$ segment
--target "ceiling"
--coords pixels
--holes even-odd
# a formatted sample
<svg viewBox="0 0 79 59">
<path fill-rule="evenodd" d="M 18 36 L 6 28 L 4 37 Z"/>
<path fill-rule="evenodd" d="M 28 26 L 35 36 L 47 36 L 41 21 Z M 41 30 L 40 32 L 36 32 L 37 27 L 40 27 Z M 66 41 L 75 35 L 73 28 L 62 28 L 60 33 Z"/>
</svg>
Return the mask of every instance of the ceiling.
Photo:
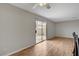
<svg viewBox="0 0 79 59">
<path fill-rule="evenodd" d="M 72 20 L 78 20 L 79 18 L 79 3 L 50 3 L 48 4 L 52 7 L 49 9 L 44 8 L 46 7 L 38 7 L 34 8 L 32 7 L 36 4 L 34 3 L 12 3 L 11 5 L 15 6 L 28 11 L 36 14 L 44 17 L 55 22 L 58 22 Z"/>
</svg>

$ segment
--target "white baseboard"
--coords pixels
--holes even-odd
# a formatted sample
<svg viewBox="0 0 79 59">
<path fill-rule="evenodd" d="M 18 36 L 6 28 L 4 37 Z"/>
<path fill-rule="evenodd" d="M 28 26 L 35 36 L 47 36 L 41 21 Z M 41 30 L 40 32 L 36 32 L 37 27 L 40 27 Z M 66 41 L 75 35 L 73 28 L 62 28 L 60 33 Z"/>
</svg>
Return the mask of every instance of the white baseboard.
<svg viewBox="0 0 79 59">
<path fill-rule="evenodd" d="M 73 36 L 72 35 L 60 34 L 56 34 L 56 37 L 62 37 L 73 38 Z"/>
<path fill-rule="evenodd" d="M 28 46 L 20 49 L 12 52 L 8 54 L 4 55 L 5 56 L 9 56 L 13 54 L 21 51 L 25 49 L 35 45 L 36 44 L 29 46 Z"/>
</svg>

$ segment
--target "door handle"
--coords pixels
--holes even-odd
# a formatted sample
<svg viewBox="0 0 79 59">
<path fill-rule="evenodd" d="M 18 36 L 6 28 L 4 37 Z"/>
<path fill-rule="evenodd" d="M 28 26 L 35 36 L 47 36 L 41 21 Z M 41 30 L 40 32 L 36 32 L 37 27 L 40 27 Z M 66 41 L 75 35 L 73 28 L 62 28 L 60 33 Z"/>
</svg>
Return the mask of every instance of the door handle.
<svg viewBox="0 0 79 59">
<path fill-rule="evenodd" d="M 37 30 L 35 30 L 35 33 L 37 33 Z"/>
</svg>

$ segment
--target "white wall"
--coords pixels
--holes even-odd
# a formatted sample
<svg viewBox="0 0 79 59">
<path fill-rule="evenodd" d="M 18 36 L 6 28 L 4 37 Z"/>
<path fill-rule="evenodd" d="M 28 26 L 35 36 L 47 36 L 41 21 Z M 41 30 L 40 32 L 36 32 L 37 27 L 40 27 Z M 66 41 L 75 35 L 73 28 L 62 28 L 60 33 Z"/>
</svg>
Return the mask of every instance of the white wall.
<svg viewBox="0 0 79 59">
<path fill-rule="evenodd" d="M 30 13 L 18 8 L 12 6 L 8 4 L 0 4 L 0 55 L 6 55 L 12 52 L 16 51 L 25 47 L 28 47 L 34 45 L 36 40 L 35 39 L 35 19 L 36 15 Z M 48 38 L 54 37 L 53 36 L 54 30 L 54 23 L 50 22 L 52 21 L 47 21 L 47 25 L 48 31 L 47 29 Z M 44 18 L 40 18 L 42 19 L 38 19 L 41 20 L 46 20 Z"/>
<path fill-rule="evenodd" d="M 75 20 L 71 21 L 67 21 L 58 23 L 56 23 L 56 36 L 67 37 L 68 37 L 72 38 L 72 36 L 73 38 L 72 33 L 75 32 L 79 35 L 79 20 Z"/>
<path fill-rule="evenodd" d="M 55 37 L 56 28 L 54 27 L 56 27 L 55 24 L 56 23 L 52 23 L 50 20 L 50 22 L 46 22 L 48 23 L 47 28 L 47 38 L 49 39 L 53 37 Z"/>
<path fill-rule="evenodd" d="M 15 7 L 13 7 L 7 4 L 0 4 L 0 55 L 5 55 L 12 52 L 22 48 L 31 46 L 35 44 L 35 37 L 34 34 L 35 36 L 34 30 L 35 30 L 34 15 L 33 15 L 29 13 L 19 9 Z"/>
</svg>

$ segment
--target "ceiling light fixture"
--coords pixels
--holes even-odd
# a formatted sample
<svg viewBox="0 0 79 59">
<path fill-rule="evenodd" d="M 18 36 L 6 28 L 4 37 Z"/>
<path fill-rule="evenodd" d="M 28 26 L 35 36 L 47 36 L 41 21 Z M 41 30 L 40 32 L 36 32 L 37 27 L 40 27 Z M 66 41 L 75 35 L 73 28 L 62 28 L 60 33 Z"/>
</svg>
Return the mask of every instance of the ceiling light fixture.
<svg viewBox="0 0 79 59">
<path fill-rule="evenodd" d="M 39 3 L 38 5 L 42 7 L 47 5 L 47 3 Z"/>
<path fill-rule="evenodd" d="M 36 3 L 33 7 L 33 8 L 40 7 L 46 7 L 44 8 L 50 9 L 51 8 L 49 4 L 47 3 Z"/>
</svg>

